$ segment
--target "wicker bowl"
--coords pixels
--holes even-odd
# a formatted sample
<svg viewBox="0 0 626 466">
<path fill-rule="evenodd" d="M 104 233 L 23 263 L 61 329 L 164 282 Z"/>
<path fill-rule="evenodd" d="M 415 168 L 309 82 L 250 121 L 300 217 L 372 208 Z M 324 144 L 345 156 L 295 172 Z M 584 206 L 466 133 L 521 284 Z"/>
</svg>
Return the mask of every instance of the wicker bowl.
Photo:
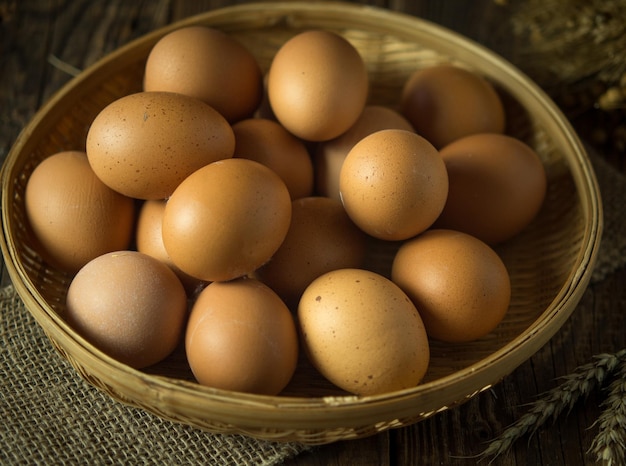
<svg viewBox="0 0 626 466">
<path fill-rule="evenodd" d="M 214 432 L 239 433 L 263 439 L 319 444 L 371 435 L 392 428 L 413 424 L 435 413 L 464 402 L 499 381 L 541 348 L 571 315 L 586 288 L 597 253 L 602 228 L 601 205 L 598 187 L 589 161 L 577 136 L 551 100 L 521 72 L 489 51 L 456 34 L 416 18 L 376 8 L 337 3 L 284 3 L 246 4 L 208 12 L 160 29 L 117 50 L 73 79 L 44 106 L 22 132 L 8 156 L 2 171 L 2 250 L 13 285 L 58 352 L 72 364 L 80 376 L 115 399 L 165 418 Z M 72 277 L 50 267 L 38 255 L 25 216 L 24 195 L 27 178 L 41 160 L 59 150 L 84 149 L 86 133 L 93 118 L 105 105 L 128 93 L 140 90 L 145 60 L 153 44 L 166 33 L 178 27 L 194 24 L 210 25 L 233 35 L 254 53 L 263 69 L 267 69 L 276 50 L 287 38 L 305 29 L 322 28 L 339 32 L 357 47 L 367 64 L 372 82 L 371 102 L 396 107 L 401 87 L 409 74 L 418 68 L 448 61 L 474 70 L 493 82 L 505 100 L 509 133 L 531 145 L 541 156 L 548 176 L 548 192 L 543 208 L 533 223 L 514 239 L 498 247 L 512 278 L 512 299 L 509 312 L 499 328 L 478 342 L 454 345 L 432 342 L 431 364 L 424 382 L 415 388 L 369 397 L 350 396 L 335 389 L 302 360 L 290 385 L 281 396 L 259 396 L 201 387 L 194 382 L 181 349 L 154 367 L 139 372 L 109 358 L 74 332 L 63 320 L 65 293 Z M 389 268 L 391 251 L 372 250 L 371 263 L 383 273 Z"/>
</svg>

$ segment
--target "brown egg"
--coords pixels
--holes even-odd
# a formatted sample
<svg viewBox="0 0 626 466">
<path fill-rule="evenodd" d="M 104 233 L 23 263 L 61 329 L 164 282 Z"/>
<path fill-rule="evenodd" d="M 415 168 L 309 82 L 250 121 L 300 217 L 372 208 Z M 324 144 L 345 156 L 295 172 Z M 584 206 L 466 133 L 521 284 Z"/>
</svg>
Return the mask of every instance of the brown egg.
<svg viewBox="0 0 626 466">
<path fill-rule="evenodd" d="M 406 118 L 393 109 L 384 106 L 374 105 L 367 105 L 356 122 L 343 134 L 329 141 L 318 143 L 314 158 L 315 176 L 315 183 L 317 194 L 340 200 L 339 193 L 339 176 L 342 164 L 352 147 L 363 138 L 379 130 L 388 129 L 403 129 L 409 131 L 414 130 Z"/>
<path fill-rule="evenodd" d="M 269 395 L 277 395 L 285 388 L 295 371 L 298 358 L 298 337 L 293 317 L 283 302 L 270 288 L 253 279 L 240 279 L 227 282 L 213 282 L 201 292 L 193 306 L 187 327 L 185 343 L 188 362 L 198 382 L 207 386 L 227 390 Z"/>
<path fill-rule="evenodd" d="M 354 124 L 364 108 L 368 94 L 368 76 L 366 67 L 357 49 L 343 37 L 333 32 L 320 30 L 313 30 L 300 33 L 290 39 L 277 51 L 270 66 L 268 78 L 268 96 L 273 112 L 278 120 L 286 129 L 304 140 L 315 141 L 328 140 L 338 136 Z"/>
<path fill-rule="evenodd" d="M 53 265 L 68 272 L 76 272 L 89 261 L 107 252 L 127 248 L 132 238 L 134 223 L 134 201 L 114 191 L 103 183 L 92 170 L 85 153 L 78 151 L 64 151 L 50 156 L 39 164 L 28 179 L 25 194 L 25 209 L 28 221 L 38 241 L 40 254 Z"/>
<path fill-rule="evenodd" d="M 341 269 L 323 275 L 310 284 L 302 296 L 298 310 L 298 319 L 303 347 L 311 362 L 323 376 L 342 389 L 358 395 L 374 395 L 413 387 L 420 383 L 428 368 L 430 356 L 429 344 L 421 318 L 414 305 L 399 287 L 383 276 L 370 271 L 359 269 Z"/>
<path fill-rule="evenodd" d="M 144 202 L 140 209 L 137 221 L 135 237 L 137 250 L 153 257 L 164 263 L 173 270 L 180 280 L 189 296 L 192 296 L 196 290 L 205 283 L 200 280 L 192 277 L 180 270 L 172 261 L 167 252 L 163 243 L 162 230 L 162 221 L 166 203 L 166 200 L 150 200 Z"/>
<path fill-rule="evenodd" d="M 448 171 L 449 181 L 449 190 L 447 202 L 435 225 L 439 227 L 459 230 L 473 235 L 490 244 L 495 244 L 508 240 L 523 230 L 539 212 L 545 197 L 547 186 L 545 170 L 539 156 L 530 146 L 510 136 L 492 133 L 471 135 L 460 139 L 442 148 L 440 152 Z"/>
<path fill-rule="evenodd" d="M 256 272 L 255 276 L 276 291 L 289 307 L 295 309 L 302 293 L 314 279 L 327 272 L 341 268 L 357 268 L 364 264 L 366 241 L 366 235 L 351 222 L 339 200 L 323 197 L 308 197 L 295 200 L 292 204 L 292 217 L 289 230 L 282 245 L 269 261 Z"/>
<path fill-rule="evenodd" d="M 235 143 L 231 126 L 216 110 L 197 99 L 179 94 L 164 92 L 142 92 L 122 97 L 105 107 L 94 120 L 87 135 L 87 153 L 91 166 L 101 180 L 113 189 L 130 197 L 141 199 L 163 199 L 168 197 L 183 179 L 197 169 L 214 161 L 232 157 Z"/>
<path fill-rule="evenodd" d="M 181 183 L 167 202 L 164 213 L 162 231 L 165 248 L 174 264 L 187 274 L 205 281 L 224 281 L 247 275 L 269 260 L 282 243 L 288 230 L 291 217 L 291 200 L 288 190 L 279 176 L 266 166 L 248 159 L 232 158 L 210 164 L 196 171 Z"/>
<path fill-rule="evenodd" d="M 187 314 L 187 298 L 182 285 L 176 276 L 165 264 L 147 255 L 134 251 L 115 251 L 101 256 L 91 261 L 80 270 L 71 283 L 67 295 L 67 321 L 76 331 L 95 346 L 110 356 L 134 368 L 143 368 L 154 364 L 166 358 L 182 340 Z"/>
<path fill-rule="evenodd" d="M 285 183 L 293 199 L 309 196 L 313 193 L 313 164 L 305 144 L 289 132 L 276 121 L 260 118 L 253 118 L 240 121 L 232 126 L 235 137 L 235 148 L 234 157 L 247 158 L 261 163 L 267 166 L 277 173 Z"/>
<path fill-rule="evenodd" d="M 481 76 L 471 71 L 451 65 L 440 65 L 417 70 L 405 83 L 401 99 L 401 112 L 413 125 L 417 133 L 425 137 L 438 149 L 461 137 L 476 133 L 493 132 L 502 133 L 505 128 L 505 112 L 500 98 L 492 84 Z"/>
<path fill-rule="evenodd" d="M 176 92 L 194 97 L 204 101 L 216 110 L 231 123 L 251 116 L 259 105 L 262 97 L 262 74 L 259 66 L 251 52 L 234 38 L 219 30 L 202 26 L 191 26 L 178 29 L 164 36 L 154 45 L 147 59 L 144 80 L 144 90 Z"/>
<path fill-rule="evenodd" d="M 345 159 L 340 174 L 340 193 L 343 204 L 350 218 L 363 230 L 370 235 L 383 240 L 404 240 L 421 233 L 432 225 L 441 212 L 446 200 L 448 188 L 448 180 L 445 166 L 438 152 L 427 140 L 411 131 L 391 129 L 376 132 L 364 138 L 354 146 Z"/>
<path fill-rule="evenodd" d="M 404 243 L 397 252 L 392 265 L 392 279 L 411 299 L 420 313 L 429 336 L 445 342 L 469 342 L 483 337 L 495 329 L 505 316 L 510 303 L 511 288 L 508 272 L 500 257 L 487 244 L 468 234 L 451 230 L 432 229 Z"/>
</svg>

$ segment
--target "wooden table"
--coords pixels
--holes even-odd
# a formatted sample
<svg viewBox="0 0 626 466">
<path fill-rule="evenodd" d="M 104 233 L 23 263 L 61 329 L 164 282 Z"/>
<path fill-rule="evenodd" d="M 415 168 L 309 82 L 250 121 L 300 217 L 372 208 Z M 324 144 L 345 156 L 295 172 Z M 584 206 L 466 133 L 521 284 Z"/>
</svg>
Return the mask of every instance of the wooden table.
<svg viewBox="0 0 626 466">
<path fill-rule="evenodd" d="M 318 465 L 395 465 L 436 464 L 455 465 L 476 464 L 476 457 L 496 435 L 528 409 L 524 405 L 535 400 L 538 395 L 557 385 L 557 378 L 566 375 L 601 352 L 614 352 L 626 346 L 624 315 L 626 270 L 622 268 L 603 281 L 590 287 L 573 316 L 545 347 L 514 371 L 498 385 L 461 406 L 441 413 L 416 425 L 383 433 L 368 439 L 343 442 L 316 448 L 288 462 L 291 466 Z M 3 160 L 19 132 L 51 94 L 71 78 L 72 73 L 85 67 L 117 47 L 162 25 L 206 10 L 242 2 L 213 0 L 187 2 L 180 0 L 141 2 L 86 0 L 61 1 L 27 0 L 0 0 L 0 155 Z M 599 416 L 602 393 L 595 392 L 583 403 L 577 404 L 571 413 L 544 427 L 529 439 L 525 438 L 514 445 L 510 453 L 497 458 L 493 465 L 580 465 L 593 463 L 593 458 L 586 453 L 595 434 L 592 423 Z M 493 43 L 493 26 L 499 24 L 498 17 L 507 14 L 506 1 L 434 1 L 372 0 L 353 3 L 365 3 L 413 14 L 454 29 L 494 49 L 506 57 L 513 44 L 505 42 Z M 624 170 L 623 159 L 612 157 L 611 161 Z M 6 284 L 10 281 L 3 269 L 1 283 Z"/>
</svg>

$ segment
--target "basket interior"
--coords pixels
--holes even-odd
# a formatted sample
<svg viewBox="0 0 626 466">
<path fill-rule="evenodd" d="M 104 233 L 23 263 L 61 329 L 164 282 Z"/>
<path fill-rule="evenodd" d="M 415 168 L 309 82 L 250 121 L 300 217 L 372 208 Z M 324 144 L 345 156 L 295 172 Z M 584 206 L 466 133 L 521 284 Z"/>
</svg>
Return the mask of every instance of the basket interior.
<svg viewBox="0 0 626 466">
<path fill-rule="evenodd" d="M 464 344 L 431 343 L 431 362 L 425 381 L 432 381 L 468 367 L 500 350 L 533 325 L 559 296 L 570 280 L 584 242 L 589 219 L 570 169 L 570 163 L 542 122 L 535 119 L 533 109 L 522 107 L 508 89 L 503 88 L 492 75 L 490 78 L 498 88 L 506 105 L 508 125 L 507 133 L 526 142 L 538 152 L 544 163 L 548 178 L 548 193 L 541 212 L 531 225 L 515 238 L 497 248 L 509 271 L 512 283 L 512 297 L 509 312 L 496 330 L 481 340 Z M 30 145 L 24 145 L 13 166 L 9 185 L 3 187 L 9 200 L 4 215 L 16 262 L 25 274 L 26 285 L 35 290 L 45 301 L 45 311 L 62 316 L 65 310 L 65 294 L 71 278 L 46 264 L 37 253 L 36 242 L 28 226 L 25 215 L 24 198 L 26 183 L 33 170 L 41 160 L 61 150 L 84 150 L 86 134 L 92 120 L 104 106 L 121 96 L 140 90 L 146 54 L 140 54 L 131 63 L 116 68 L 104 76 L 94 75 L 80 83 L 80 98 L 62 99 L 62 111 L 57 111 L 46 127 L 30 134 Z M 447 55 L 436 49 L 389 32 L 340 27 L 338 21 L 325 23 L 324 28 L 341 33 L 359 50 L 369 69 L 371 84 L 370 103 L 397 107 L 402 86 L 409 74 L 418 68 L 444 62 L 452 62 L 472 69 L 472 64 L 464 62 L 462 58 Z M 286 39 L 312 25 L 277 21 L 253 27 L 235 25 L 226 29 L 255 55 L 263 70 L 267 70 L 275 52 Z M 300 366 L 284 394 L 305 397 L 343 394 L 338 389 L 327 382 L 302 358 Z M 181 347 L 166 360 L 144 371 L 149 373 L 186 380 L 193 380 Z M 398 244 L 372 241 L 368 259 L 370 268 L 388 276 L 392 257 Z"/>
</svg>

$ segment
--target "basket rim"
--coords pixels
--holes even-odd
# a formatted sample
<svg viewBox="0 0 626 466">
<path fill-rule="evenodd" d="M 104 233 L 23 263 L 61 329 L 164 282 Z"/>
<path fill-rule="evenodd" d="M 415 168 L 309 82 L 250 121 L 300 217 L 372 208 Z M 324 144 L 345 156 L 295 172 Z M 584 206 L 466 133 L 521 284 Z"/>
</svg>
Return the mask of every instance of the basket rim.
<svg viewBox="0 0 626 466">
<path fill-rule="evenodd" d="M 511 372 L 529 356 L 513 359 L 517 349 L 528 346 L 542 347 L 569 316 L 589 282 L 598 251 L 603 224 L 600 192 L 593 168 L 583 145 L 565 117 L 543 90 L 518 69 L 501 57 L 455 32 L 420 18 L 378 7 L 338 2 L 308 3 L 304 2 L 263 2 L 229 6 L 190 17 L 155 30 L 132 41 L 103 57 L 59 89 L 36 113 L 19 135 L 4 161 L 0 174 L 2 186 L 2 232 L 0 243 L 7 270 L 15 288 L 31 313 L 52 339 L 69 341 L 73 350 L 80 351 L 122 376 L 149 389 L 152 394 L 165 402 L 182 392 L 199 402 L 248 408 L 271 415 L 282 425 L 300 426 L 309 425 L 312 418 L 323 419 L 329 407 L 335 410 L 350 410 L 387 405 L 392 402 L 402 405 L 420 395 L 436 393 L 453 385 L 476 379 L 480 381 L 468 398 L 498 382 L 490 377 L 489 371 L 495 367 L 504 374 Z M 159 37 L 174 29 L 193 24 L 209 23 L 218 27 L 235 14 L 256 15 L 264 21 L 298 21 L 299 16 L 320 12 L 324 14 L 335 13 L 344 18 L 355 18 L 377 27 L 377 23 L 393 22 L 395 35 L 409 37 L 417 25 L 437 39 L 479 55 L 494 68 L 504 72 L 527 97 L 539 103 L 573 157 L 569 162 L 583 209 L 589 220 L 585 228 L 583 244 L 566 284 L 550 304 L 524 332 L 489 356 L 462 370 L 408 389 L 370 396 L 342 396 L 320 397 L 273 396 L 241 393 L 207 387 L 169 377 L 153 375 L 128 367 L 102 353 L 74 332 L 50 306 L 36 289 L 16 254 L 16 245 L 9 216 L 12 170 L 19 157 L 34 144 L 31 137 L 35 128 L 52 124 L 58 103 L 69 97 L 96 73 L 125 57 L 146 49 Z M 309 416 L 300 423 L 297 419 L 302 414 Z M 434 412 L 447 407 L 431 406 Z"/>
</svg>

